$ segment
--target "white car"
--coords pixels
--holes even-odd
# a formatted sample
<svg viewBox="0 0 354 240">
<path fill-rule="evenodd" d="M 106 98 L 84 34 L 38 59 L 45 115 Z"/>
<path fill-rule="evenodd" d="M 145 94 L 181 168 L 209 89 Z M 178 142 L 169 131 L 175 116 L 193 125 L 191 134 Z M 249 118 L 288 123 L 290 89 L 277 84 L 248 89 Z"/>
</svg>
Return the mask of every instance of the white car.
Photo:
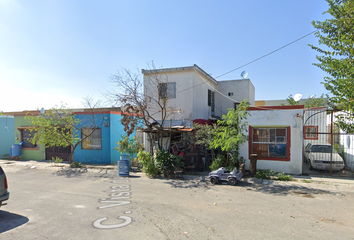
<svg viewBox="0 0 354 240">
<path fill-rule="evenodd" d="M 321 144 L 313 144 L 309 143 L 305 148 L 305 154 L 304 152 L 305 159 L 309 162 L 310 166 L 310 170 L 312 169 L 329 171 L 330 170 L 331 152 L 331 145 Z M 345 166 L 343 159 L 338 153 L 334 147 L 332 147 L 332 171 L 338 171 L 342 170 Z"/>
</svg>

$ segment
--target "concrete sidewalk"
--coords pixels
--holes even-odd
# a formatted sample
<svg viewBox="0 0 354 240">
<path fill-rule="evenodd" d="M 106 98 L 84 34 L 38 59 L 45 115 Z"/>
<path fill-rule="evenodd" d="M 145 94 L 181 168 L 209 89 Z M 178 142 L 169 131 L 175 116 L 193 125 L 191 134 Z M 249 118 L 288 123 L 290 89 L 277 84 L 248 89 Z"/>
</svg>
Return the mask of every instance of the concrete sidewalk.
<svg viewBox="0 0 354 240">
<path fill-rule="evenodd" d="M 334 177 L 315 175 L 304 176 L 300 175 L 293 175 L 293 181 L 311 183 L 309 182 L 332 184 L 343 184 L 354 185 L 354 173 L 351 177 Z M 21 166 L 32 168 L 38 168 L 43 169 L 52 167 L 65 168 L 70 168 L 70 164 L 68 162 L 56 163 L 52 163 L 49 161 L 22 160 L 8 160 L 0 159 L 0 165 L 7 164 L 13 164 Z M 208 174 L 210 173 L 205 171 L 206 172 L 191 172 L 183 174 L 183 180 L 190 180 L 209 181 Z M 82 164 L 84 168 L 91 169 L 99 169 L 114 170 L 118 170 L 117 165 L 102 165 L 86 164 Z M 280 182 L 275 180 L 265 180 L 249 177 L 247 176 L 242 179 L 242 181 L 246 182 L 262 184 L 268 184 L 274 182 Z M 133 175 L 137 172 L 132 172 Z"/>
</svg>

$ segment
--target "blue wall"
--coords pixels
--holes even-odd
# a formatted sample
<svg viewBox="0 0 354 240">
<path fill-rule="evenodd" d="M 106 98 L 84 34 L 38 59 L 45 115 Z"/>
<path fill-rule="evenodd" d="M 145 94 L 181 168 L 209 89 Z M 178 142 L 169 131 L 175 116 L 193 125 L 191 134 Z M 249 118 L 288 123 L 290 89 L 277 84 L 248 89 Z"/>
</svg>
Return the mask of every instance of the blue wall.
<svg viewBox="0 0 354 240">
<path fill-rule="evenodd" d="M 89 164 L 116 164 L 120 157 L 120 153 L 114 149 L 117 145 L 118 140 L 121 139 L 121 135 L 125 135 L 124 128 L 121 123 L 121 115 L 117 113 L 112 112 L 108 113 L 100 114 L 95 114 L 95 121 L 98 126 L 103 121 L 105 117 L 109 123 L 109 127 L 101 126 L 101 132 L 102 146 L 101 150 L 91 150 L 81 149 L 81 144 L 79 144 L 75 150 L 74 155 L 74 161 Z M 83 127 L 87 127 L 90 122 L 92 122 L 92 115 L 88 114 L 84 115 L 80 114 L 75 116 L 82 122 L 78 126 L 79 128 Z"/>
<path fill-rule="evenodd" d="M 121 135 L 125 135 L 124 128 L 124 127 L 121 123 L 122 116 L 117 114 L 112 114 L 111 117 L 111 164 L 116 164 L 119 159 L 120 161 L 120 156 L 121 154 L 116 150 L 113 149 L 116 147 L 117 147 L 117 142 L 121 139 Z"/>
<path fill-rule="evenodd" d="M 0 158 L 3 158 L 4 155 L 9 155 L 10 153 L 10 149 L 15 142 L 15 123 L 14 118 L 15 117 L 11 116 L 0 115 Z"/>
</svg>

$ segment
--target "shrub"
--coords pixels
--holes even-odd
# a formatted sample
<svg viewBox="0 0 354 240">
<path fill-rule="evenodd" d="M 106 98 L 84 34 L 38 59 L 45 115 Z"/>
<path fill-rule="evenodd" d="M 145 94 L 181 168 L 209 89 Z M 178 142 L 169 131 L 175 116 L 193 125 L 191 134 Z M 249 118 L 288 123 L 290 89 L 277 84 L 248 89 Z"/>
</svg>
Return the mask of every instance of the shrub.
<svg viewBox="0 0 354 240">
<path fill-rule="evenodd" d="M 289 176 L 291 175 L 287 175 L 284 173 L 278 173 L 277 176 L 277 180 L 284 181 L 289 181 L 293 180 L 293 177 Z"/>
<path fill-rule="evenodd" d="M 274 177 L 276 173 L 273 171 L 269 169 L 261 169 L 257 171 L 255 175 L 256 178 L 263 179 L 270 179 L 273 175 Z"/>
<path fill-rule="evenodd" d="M 159 170 L 163 173 L 164 177 L 167 177 L 172 175 L 174 171 L 175 168 L 179 168 L 183 166 L 184 166 L 184 164 L 183 159 L 185 158 L 175 155 L 174 155 L 164 150 L 161 150 L 157 152 L 156 157 L 156 164 Z"/>
<path fill-rule="evenodd" d="M 210 168 L 211 172 L 212 171 L 219 169 L 221 167 L 225 167 L 226 162 L 225 160 L 225 156 L 220 154 L 219 153 L 212 163 L 209 168 Z"/>
<path fill-rule="evenodd" d="M 255 177 L 261 179 L 272 179 L 282 181 L 289 181 L 293 180 L 293 177 L 289 176 L 291 175 L 287 175 L 283 172 L 284 173 L 277 173 L 269 169 L 261 169 L 257 171 Z"/>
<path fill-rule="evenodd" d="M 70 165 L 71 168 L 82 168 L 83 166 L 81 162 L 72 162 Z"/>
<path fill-rule="evenodd" d="M 52 157 L 51 162 L 58 163 L 60 163 L 64 160 L 62 158 L 58 157 Z"/>
<path fill-rule="evenodd" d="M 142 165 L 142 171 L 145 173 L 150 177 L 154 177 L 159 175 L 159 170 L 157 166 L 156 167 L 155 162 L 153 158 L 150 153 L 142 150 L 138 153 L 137 158 L 138 162 Z"/>
</svg>

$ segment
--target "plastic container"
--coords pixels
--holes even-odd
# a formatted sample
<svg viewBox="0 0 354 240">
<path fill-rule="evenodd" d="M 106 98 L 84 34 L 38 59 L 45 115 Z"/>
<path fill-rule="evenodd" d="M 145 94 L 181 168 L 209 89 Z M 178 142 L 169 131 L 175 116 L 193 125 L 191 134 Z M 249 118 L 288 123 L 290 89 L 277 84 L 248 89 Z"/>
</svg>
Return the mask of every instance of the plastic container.
<svg viewBox="0 0 354 240">
<path fill-rule="evenodd" d="M 11 157 L 16 157 L 21 156 L 21 152 L 22 144 L 13 144 L 11 150 L 10 148 L 10 153 Z"/>
<path fill-rule="evenodd" d="M 129 175 L 130 162 L 130 158 L 129 155 L 122 155 L 121 154 L 120 159 L 118 162 L 118 175 L 121 177 L 128 177 Z"/>
</svg>

